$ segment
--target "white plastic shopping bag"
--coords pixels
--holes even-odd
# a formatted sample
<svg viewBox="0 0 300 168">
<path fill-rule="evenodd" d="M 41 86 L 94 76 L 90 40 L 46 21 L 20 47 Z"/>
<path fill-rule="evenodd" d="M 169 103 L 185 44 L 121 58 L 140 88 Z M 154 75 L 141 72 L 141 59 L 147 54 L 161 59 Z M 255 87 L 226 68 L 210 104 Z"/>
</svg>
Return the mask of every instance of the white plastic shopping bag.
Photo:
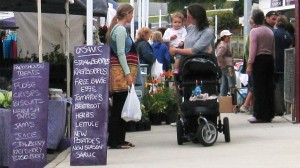
<svg viewBox="0 0 300 168">
<path fill-rule="evenodd" d="M 129 121 L 140 121 L 141 119 L 142 114 L 140 106 L 140 102 L 138 98 L 133 84 L 132 85 L 124 104 L 121 115 L 121 118 L 128 122 Z"/>
<path fill-rule="evenodd" d="M 163 74 L 163 64 L 158 62 L 157 59 L 156 59 L 155 63 L 152 65 L 151 70 L 151 76 L 156 79 L 160 79 L 161 78 L 161 74 Z"/>
</svg>

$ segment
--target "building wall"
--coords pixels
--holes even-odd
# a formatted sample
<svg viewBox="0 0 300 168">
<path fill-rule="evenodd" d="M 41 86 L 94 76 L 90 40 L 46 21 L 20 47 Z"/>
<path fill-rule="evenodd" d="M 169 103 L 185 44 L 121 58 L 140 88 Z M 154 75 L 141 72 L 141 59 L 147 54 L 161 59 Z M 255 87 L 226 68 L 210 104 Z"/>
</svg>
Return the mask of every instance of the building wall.
<svg viewBox="0 0 300 168">
<path fill-rule="evenodd" d="M 266 13 L 272 10 L 277 11 L 291 10 L 295 9 L 295 4 L 292 3 L 295 3 L 296 0 L 259 0 L 259 8 L 265 13 Z M 272 6 L 272 2 L 273 4 L 275 6 Z M 280 4 L 279 6 L 275 4 Z M 292 6 L 289 4 L 293 4 Z"/>
</svg>

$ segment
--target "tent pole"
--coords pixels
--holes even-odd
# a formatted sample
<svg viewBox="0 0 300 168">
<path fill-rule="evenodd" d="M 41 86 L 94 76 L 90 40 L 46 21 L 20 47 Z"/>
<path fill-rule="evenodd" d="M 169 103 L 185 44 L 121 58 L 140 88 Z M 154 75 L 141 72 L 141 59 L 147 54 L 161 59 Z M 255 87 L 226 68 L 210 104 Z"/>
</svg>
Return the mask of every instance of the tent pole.
<svg viewBox="0 0 300 168">
<path fill-rule="evenodd" d="M 145 4 L 145 0 L 141 0 L 141 23 L 142 27 L 145 27 L 145 11 L 146 13 L 145 7 L 146 9 Z M 145 10 L 142 10 L 143 9 Z"/>
<path fill-rule="evenodd" d="M 134 33 L 135 35 L 134 28 L 134 22 L 135 18 L 134 20 L 135 16 L 135 13 L 133 13 L 133 17 L 134 16 L 132 20 L 131 21 L 131 25 L 130 23 L 131 27 L 130 30 L 131 30 L 130 34 L 132 39 L 135 39 Z M 134 4 L 134 0 L 130 0 L 130 5 L 134 7 L 135 7 Z"/>
<path fill-rule="evenodd" d="M 86 2 L 87 6 L 86 11 L 86 19 L 87 24 L 86 28 L 87 32 L 86 30 L 87 36 L 87 41 L 86 45 L 93 45 L 93 29 L 92 31 L 93 27 L 93 1 L 87 0 Z"/>
<path fill-rule="evenodd" d="M 70 42 L 70 33 L 69 16 L 69 0 L 66 0 L 65 8 L 66 10 L 66 29 L 66 44 L 65 51 L 66 61 L 66 65 L 67 75 L 66 73 L 67 81 L 67 100 L 70 100 L 70 88 L 71 80 L 70 82 L 71 73 L 69 52 Z M 71 136 L 70 130 L 71 128 L 70 124 L 71 119 L 71 115 L 70 108 L 68 105 L 67 110 L 67 138 L 70 138 Z"/>
<path fill-rule="evenodd" d="M 146 10 L 145 13 L 146 11 L 145 16 L 145 27 L 151 28 L 149 26 L 149 7 L 150 5 L 149 0 L 146 0 L 145 3 Z"/>
<path fill-rule="evenodd" d="M 138 30 L 142 28 L 142 9 L 141 11 L 142 7 L 142 0 L 137 0 L 138 2 L 137 1 L 138 7 Z"/>
<path fill-rule="evenodd" d="M 69 19 L 70 15 L 69 17 L 69 0 L 66 0 L 66 24 L 65 22 L 66 26 L 66 40 L 65 55 L 67 59 L 67 63 L 66 61 L 67 67 L 67 98 L 70 98 L 70 82 L 71 84 L 70 79 L 70 60 L 69 56 L 70 40 L 70 27 L 69 23 L 70 25 Z"/>
<path fill-rule="evenodd" d="M 37 0 L 38 16 L 38 42 L 39 60 L 40 63 L 43 62 L 42 53 L 42 26 L 41 11 L 41 0 Z"/>
</svg>

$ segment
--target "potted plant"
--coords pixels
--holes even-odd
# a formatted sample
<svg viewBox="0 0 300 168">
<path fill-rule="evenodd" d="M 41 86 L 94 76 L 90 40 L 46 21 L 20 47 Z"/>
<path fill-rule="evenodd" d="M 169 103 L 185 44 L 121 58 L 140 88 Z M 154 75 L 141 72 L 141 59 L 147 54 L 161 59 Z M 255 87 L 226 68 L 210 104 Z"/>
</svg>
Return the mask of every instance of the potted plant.
<svg viewBox="0 0 300 168">
<path fill-rule="evenodd" d="M 141 103 L 141 106 L 142 116 L 141 120 L 136 123 L 137 131 L 144 131 L 151 130 L 151 123 L 150 121 L 148 112 L 145 110 L 145 106 Z"/>
<path fill-rule="evenodd" d="M 178 113 L 178 109 L 176 96 L 176 92 L 174 88 L 166 87 L 164 87 L 162 92 L 163 94 L 163 98 L 166 103 L 166 108 L 164 110 L 166 124 L 169 124 L 177 121 Z"/>
<path fill-rule="evenodd" d="M 153 125 L 160 125 L 162 120 L 165 120 L 167 123 L 176 121 L 177 117 L 177 103 L 174 89 L 169 87 L 167 82 L 166 84 L 165 79 L 166 76 L 169 80 L 172 76 L 168 72 L 164 74 L 163 74 L 160 80 L 156 79 L 150 78 L 145 84 L 147 92 L 146 93 L 142 99 L 142 103 L 145 107 L 145 111 L 149 114 L 150 120 Z M 170 116 L 176 117 L 175 121 L 172 119 L 170 121 Z"/>
<path fill-rule="evenodd" d="M 145 106 L 145 110 L 148 115 L 151 122 L 151 124 L 156 125 L 160 125 L 162 120 L 162 113 L 166 112 L 164 110 L 166 107 L 166 103 L 163 99 L 163 95 L 160 93 L 151 94 L 147 92 L 143 98 L 143 105 Z"/>
</svg>

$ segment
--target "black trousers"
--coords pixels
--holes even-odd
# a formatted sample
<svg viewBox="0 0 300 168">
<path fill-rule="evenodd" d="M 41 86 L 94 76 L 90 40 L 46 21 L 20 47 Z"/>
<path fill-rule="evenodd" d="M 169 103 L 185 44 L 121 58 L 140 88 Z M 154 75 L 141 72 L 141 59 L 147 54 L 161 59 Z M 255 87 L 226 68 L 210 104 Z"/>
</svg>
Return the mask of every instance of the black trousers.
<svg viewBox="0 0 300 168">
<path fill-rule="evenodd" d="M 253 91 L 255 99 L 254 104 L 254 112 L 253 116 L 257 118 L 258 119 L 266 121 L 271 121 L 274 117 L 274 64 L 274 60 L 272 56 L 270 55 L 259 55 L 255 57 L 255 60 L 253 64 Z"/>
<path fill-rule="evenodd" d="M 113 104 L 110 110 L 110 114 L 109 118 L 108 129 L 109 134 L 108 139 L 108 146 L 112 147 L 116 147 L 121 144 L 124 143 L 126 134 L 126 123 L 121 117 L 121 112 L 128 94 L 128 91 L 123 91 L 125 92 L 117 92 L 112 95 Z"/>
</svg>

